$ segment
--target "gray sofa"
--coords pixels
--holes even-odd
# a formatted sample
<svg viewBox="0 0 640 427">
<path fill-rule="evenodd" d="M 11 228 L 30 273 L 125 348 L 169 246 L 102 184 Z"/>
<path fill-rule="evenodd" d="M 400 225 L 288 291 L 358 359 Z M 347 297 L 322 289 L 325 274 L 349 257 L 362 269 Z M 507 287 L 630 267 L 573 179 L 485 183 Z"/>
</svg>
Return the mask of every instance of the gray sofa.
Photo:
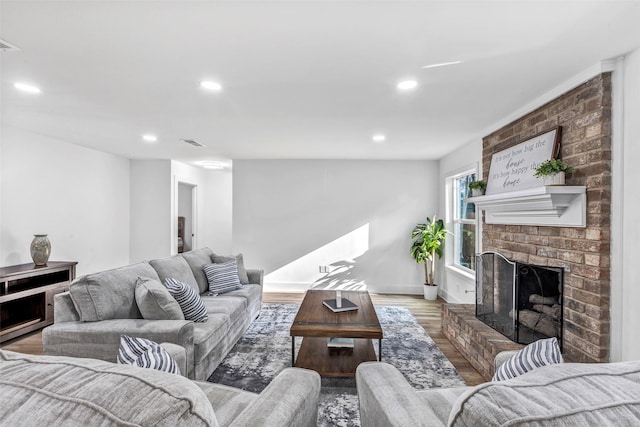
<svg viewBox="0 0 640 427">
<path fill-rule="evenodd" d="M 54 324 L 43 330 L 43 342 L 45 354 L 50 355 L 84 357 L 115 362 L 120 342 L 120 336 L 124 334 L 148 339 L 160 343 L 174 343 L 169 352 L 175 357 L 182 357 L 186 359 L 187 370 L 181 372 L 189 378 L 206 381 L 253 320 L 258 316 L 261 308 L 263 271 L 259 270 L 247 270 L 249 283 L 239 289 L 217 296 L 207 296 L 208 282 L 201 266 L 212 262 L 213 253 L 208 247 L 166 258 L 144 262 L 80 277 L 71 284 L 69 292 L 56 295 L 54 301 Z M 136 283 L 139 277 L 155 279 L 162 282 L 167 278 L 171 277 L 191 286 L 201 295 L 208 312 L 208 321 L 200 323 L 184 320 L 144 320 L 134 298 Z"/>
<path fill-rule="evenodd" d="M 362 427 L 381 426 L 453 426 L 457 427 L 518 425 L 537 426 L 581 426 L 640 425 L 640 361 L 593 364 L 563 363 L 537 368 L 523 375 L 505 381 L 485 383 L 474 387 L 462 387 L 415 391 L 397 369 L 385 363 L 369 362 L 358 365 L 356 377 Z M 512 352 L 505 352 L 498 355 L 495 362 L 498 367 Z"/>
<path fill-rule="evenodd" d="M 229 426 L 253 427 L 316 426 L 320 384 L 320 376 L 312 371 L 296 368 L 286 368 L 259 395 L 218 384 L 192 381 L 178 375 L 126 365 L 120 365 L 92 359 L 50 356 L 34 356 L 0 350 L 0 399 L 2 406 L 0 413 L 0 426 L 121 426 L 126 425 L 149 426 Z"/>
</svg>

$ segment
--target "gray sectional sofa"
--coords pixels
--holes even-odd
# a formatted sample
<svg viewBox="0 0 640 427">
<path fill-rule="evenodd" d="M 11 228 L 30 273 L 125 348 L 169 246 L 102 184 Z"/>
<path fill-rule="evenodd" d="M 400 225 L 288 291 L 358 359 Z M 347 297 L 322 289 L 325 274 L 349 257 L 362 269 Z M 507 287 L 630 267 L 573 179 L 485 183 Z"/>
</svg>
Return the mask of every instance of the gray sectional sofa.
<svg viewBox="0 0 640 427">
<path fill-rule="evenodd" d="M 625 426 L 640 425 L 640 361 L 612 363 L 561 363 L 538 368 L 509 380 L 484 383 L 474 387 L 463 387 L 421 390 L 415 390 L 398 370 L 389 364 L 378 362 L 367 362 L 358 366 L 356 374 L 361 423 L 363 427 L 387 427 L 402 426 L 429 427 L 522 426 Z M 515 352 L 504 352 L 497 355 L 495 363 L 497 367 Z"/>
<path fill-rule="evenodd" d="M 212 262 L 213 251 L 205 248 L 165 258 L 144 262 L 80 277 L 71 284 L 69 292 L 56 295 L 54 301 L 54 324 L 43 330 L 43 342 L 45 354 L 50 355 L 82 357 L 115 362 L 120 342 L 120 336 L 124 334 L 148 339 L 160 343 L 171 343 L 170 352 L 174 357 L 186 359 L 187 370 L 182 374 L 192 379 L 206 381 L 215 369 L 242 335 L 250 323 L 259 315 L 262 299 L 262 286 L 263 274 L 262 270 L 246 270 L 250 282 L 239 289 L 217 296 L 207 296 L 209 285 L 201 266 Z M 200 323 L 184 320 L 147 320 L 143 318 L 136 303 L 135 290 L 138 278 L 150 278 L 162 282 L 167 278 L 174 278 L 193 287 L 202 297 L 208 312 L 208 321 Z"/>
<path fill-rule="evenodd" d="M 7 426 L 134 426 L 230 426 L 247 427 L 316 426 L 320 386 L 320 377 L 316 372 L 297 368 L 288 368 L 281 372 L 260 394 L 256 394 L 217 384 L 193 381 L 174 374 L 91 359 L 53 356 L 34 356 L 0 350 L 0 399 L 2 406 L 0 413 L 0 425 Z"/>
</svg>

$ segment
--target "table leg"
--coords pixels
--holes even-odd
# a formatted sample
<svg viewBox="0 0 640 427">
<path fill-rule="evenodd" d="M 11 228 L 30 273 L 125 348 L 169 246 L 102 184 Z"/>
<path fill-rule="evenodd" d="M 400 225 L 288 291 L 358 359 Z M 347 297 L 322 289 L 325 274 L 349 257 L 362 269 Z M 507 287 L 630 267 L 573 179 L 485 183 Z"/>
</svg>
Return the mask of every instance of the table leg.
<svg viewBox="0 0 640 427">
<path fill-rule="evenodd" d="M 379 346 L 378 361 L 381 361 L 382 353 L 382 339 L 379 339 Z"/>
<path fill-rule="evenodd" d="M 295 365 L 295 336 L 292 336 L 292 367 L 296 366 Z"/>
</svg>

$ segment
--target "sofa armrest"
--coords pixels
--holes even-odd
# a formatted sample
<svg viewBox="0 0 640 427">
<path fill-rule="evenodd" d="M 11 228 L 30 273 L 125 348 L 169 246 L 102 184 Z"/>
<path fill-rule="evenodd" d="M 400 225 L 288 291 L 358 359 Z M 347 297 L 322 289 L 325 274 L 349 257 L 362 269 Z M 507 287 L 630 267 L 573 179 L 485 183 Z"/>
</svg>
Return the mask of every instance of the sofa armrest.
<svg viewBox="0 0 640 427">
<path fill-rule="evenodd" d="M 443 426 L 438 418 L 433 415 L 425 401 L 420 398 L 416 390 L 411 386 L 400 372 L 393 366 L 383 362 L 366 362 L 359 365 L 356 371 L 356 382 L 359 404 L 360 419 L 362 427 L 381 426 Z"/>
<path fill-rule="evenodd" d="M 248 269 L 246 270 L 250 285 L 251 284 L 258 284 L 262 286 L 263 284 L 264 274 L 264 270 L 258 269 Z"/>
<path fill-rule="evenodd" d="M 167 352 L 173 359 L 177 365 L 181 375 L 187 377 L 188 373 L 187 356 L 187 352 L 185 348 L 179 345 L 172 343 L 167 342 L 159 343 Z"/>
<path fill-rule="evenodd" d="M 186 374 L 189 378 L 193 378 L 194 361 L 193 346 L 193 339 L 194 327 L 193 322 L 184 320 L 156 320 L 134 319 L 113 319 L 93 322 L 64 322 L 56 323 L 44 329 L 42 335 L 44 350 L 47 355 L 67 356 L 93 358 L 112 362 L 116 362 L 117 353 L 119 348 L 121 335 L 129 335 L 148 339 L 158 343 L 167 342 L 176 344 L 186 349 L 188 370 Z"/>
<path fill-rule="evenodd" d="M 285 368 L 262 392 L 229 426 L 253 427 L 308 426 L 316 426 L 321 382 L 320 377 L 315 371 L 297 368 Z"/>
<path fill-rule="evenodd" d="M 69 291 L 68 291 L 54 295 L 54 322 L 66 322 L 79 321 L 80 317 L 74 305 Z"/>
</svg>

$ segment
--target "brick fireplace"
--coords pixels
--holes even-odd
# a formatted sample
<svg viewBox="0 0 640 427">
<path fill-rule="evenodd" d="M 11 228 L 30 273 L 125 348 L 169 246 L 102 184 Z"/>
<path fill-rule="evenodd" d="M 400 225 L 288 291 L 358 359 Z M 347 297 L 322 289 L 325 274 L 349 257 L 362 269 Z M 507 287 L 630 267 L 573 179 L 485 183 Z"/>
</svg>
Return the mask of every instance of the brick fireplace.
<svg viewBox="0 0 640 427">
<path fill-rule="evenodd" d="M 587 187 L 587 205 L 586 228 L 572 228 L 566 227 L 483 224 L 481 251 L 496 251 L 514 261 L 545 266 L 564 268 L 563 352 L 566 359 L 578 362 L 606 362 L 609 358 L 610 322 L 610 219 L 611 197 L 611 76 L 609 72 L 597 76 L 532 112 L 483 138 L 483 175 L 486 182 L 492 154 L 522 142 L 543 131 L 562 125 L 561 158 L 578 170 L 567 178 L 567 185 L 583 185 Z M 461 317 L 468 317 L 469 307 L 448 307 L 443 312 L 443 329 L 445 334 L 468 360 L 484 357 L 488 360 L 487 349 L 478 344 L 480 335 L 490 333 L 484 330 L 470 329 L 469 333 L 477 338 L 464 337 Z M 456 318 L 447 318 L 455 313 L 461 314 Z"/>
</svg>

